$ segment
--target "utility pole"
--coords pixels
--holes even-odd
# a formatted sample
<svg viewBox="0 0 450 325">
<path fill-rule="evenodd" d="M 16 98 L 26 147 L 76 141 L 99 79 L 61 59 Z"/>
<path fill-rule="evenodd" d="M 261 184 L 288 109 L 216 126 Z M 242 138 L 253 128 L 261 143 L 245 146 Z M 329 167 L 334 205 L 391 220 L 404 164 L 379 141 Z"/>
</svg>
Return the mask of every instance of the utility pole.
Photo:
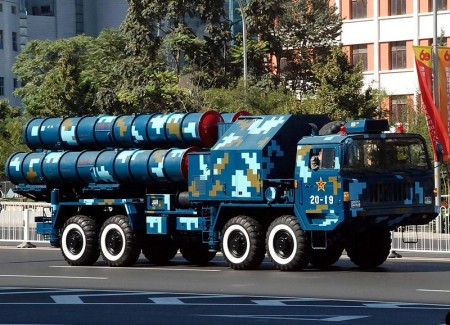
<svg viewBox="0 0 450 325">
<path fill-rule="evenodd" d="M 243 45 L 243 72 L 244 88 L 246 93 L 247 91 L 247 78 L 248 80 L 247 71 L 247 37 L 246 18 L 245 9 L 244 5 L 246 5 L 246 2 L 245 4 L 240 0 L 236 0 L 239 6 L 242 22 Z"/>
</svg>

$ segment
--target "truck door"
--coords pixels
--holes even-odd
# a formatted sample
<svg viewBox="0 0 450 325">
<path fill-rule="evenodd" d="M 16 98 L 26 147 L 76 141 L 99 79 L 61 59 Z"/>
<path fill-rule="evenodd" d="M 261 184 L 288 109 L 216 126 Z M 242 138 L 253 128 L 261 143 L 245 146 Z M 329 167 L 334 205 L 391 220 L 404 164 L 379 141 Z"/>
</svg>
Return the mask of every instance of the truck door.
<svg viewBox="0 0 450 325">
<path fill-rule="evenodd" d="M 337 148 L 315 147 L 310 151 L 309 158 L 310 160 L 307 174 L 306 172 L 301 183 L 303 185 L 302 194 L 303 192 L 302 205 L 303 211 L 309 224 L 309 230 L 332 230 L 339 220 L 339 212 L 342 192 L 339 174 L 339 165 L 340 167 L 338 152 Z"/>
</svg>

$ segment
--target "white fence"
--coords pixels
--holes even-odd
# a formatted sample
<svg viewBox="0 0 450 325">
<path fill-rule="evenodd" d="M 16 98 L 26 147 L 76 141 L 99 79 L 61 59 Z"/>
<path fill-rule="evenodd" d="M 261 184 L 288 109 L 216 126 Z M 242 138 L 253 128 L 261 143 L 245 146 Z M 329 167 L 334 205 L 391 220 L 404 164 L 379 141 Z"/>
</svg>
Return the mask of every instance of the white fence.
<svg viewBox="0 0 450 325">
<path fill-rule="evenodd" d="M 24 242 L 28 241 L 33 242 L 45 242 L 44 238 L 40 235 L 36 235 L 36 226 L 34 220 L 35 216 L 50 216 L 50 203 L 12 202 L 2 201 L 0 204 L 1 209 L 0 214 L 0 240 L 5 241 Z"/>
<path fill-rule="evenodd" d="M 441 207 L 439 216 L 429 224 L 421 226 L 413 226 L 403 227 L 392 232 L 392 249 L 395 251 L 411 251 L 434 252 L 450 252 L 450 208 Z M 1 208 L 0 215 L 0 241 L 27 242 L 45 242 L 44 238 L 36 233 L 36 226 L 34 220 L 34 216 L 50 216 L 50 203 L 10 202 L 4 201 L 0 203 Z"/>
</svg>

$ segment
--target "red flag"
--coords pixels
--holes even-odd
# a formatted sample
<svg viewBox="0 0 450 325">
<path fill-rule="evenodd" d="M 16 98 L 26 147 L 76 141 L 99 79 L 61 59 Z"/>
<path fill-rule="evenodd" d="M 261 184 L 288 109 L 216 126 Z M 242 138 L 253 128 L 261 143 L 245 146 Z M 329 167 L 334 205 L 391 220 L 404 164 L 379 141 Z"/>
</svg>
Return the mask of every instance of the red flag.
<svg viewBox="0 0 450 325">
<path fill-rule="evenodd" d="M 445 161 L 450 161 L 450 146 L 449 133 L 447 130 L 447 120 L 445 126 L 434 103 L 431 88 L 432 66 L 432 51 L 430 46 L 414 46 L 415 59 L 417 70 L 420 90 L 421 90 L 422 99 L 424 106 L 424 110 L 431 140 L 436 158 L 436 150 L 437 144 L 441 145 L 443 157 Z"/>
</svg>

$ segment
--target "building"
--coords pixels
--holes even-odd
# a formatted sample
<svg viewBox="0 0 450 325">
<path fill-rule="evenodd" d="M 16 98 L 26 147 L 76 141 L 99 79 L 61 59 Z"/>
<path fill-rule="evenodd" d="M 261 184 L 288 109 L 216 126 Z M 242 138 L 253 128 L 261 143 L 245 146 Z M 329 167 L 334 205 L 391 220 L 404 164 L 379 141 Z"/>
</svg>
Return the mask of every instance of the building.
<svg viewBox="0 0 450 325">
<path fill-rule="evenodd" d="M 363 66 L 366 85 L 386 90 L 389 95 L 389 101 L 387 105 L 392 122 L 403 122 L 407 104 L 415 101 L 418 88 L 417 74 L 415 68 L 413 45 L 433 45 L 433 0 L 336 0 L 335 3 L 343 20 L 341 40 L 353 62 L 361 61 Z M 443 36 L 441 39 L 448 47 L 450 44 L 450 0 L 437 0 L 437 24 L 438 36 Z"/>
<path fill-rule="evenodd" d="M 12 106 L 20 106 L 20 100 L 13 96 L 13 92 L 18 83 L 11 70 L 19 50 L 30 40 L 40 39 L 45 40 L 53 40 L 70 37 L 80 34 L 84 34 L 96 37 L 102 29 L 109 27 L 118 28 L 124 19 L 128 6 L 126 0 L 0 0 L 0 99 L 8 98 Z"/>
<path fill-rule="evenodd" d="M 385 90 L 390 96 L 386 105 L 393 122 L 401 121 L 405 113 L 408 102 L 414 102 L 418 87 L 412 45 L 431 45 L 433 36 L 433 20 L 432 5 L 434 0 L 331 0 L 331 4 L 336 4 L 343 21 L 341 40 L 353 62 L 362 61 L 366 85 Z M 20 101 L 11 94 L 18 85 L 17 80 L 11 71 L 11 67 L 19 50 L 29 39 L 55 39 L 69 37 L 84 33 L 91 36 L 97 36 L 103 28 L 110 27 L 118 28 L 125 17 L 127 8 L 127 0 L 0 0 L 0 98 L 9 98 L 12 105 L 19 105 Z M 438 12 L 438 34 L 442 32 L 446 43 L 450 45 L 450 0 L 436 0 Z M 240 0 L 227 0 L 225 9 L 233 23 L 233 33 L 242 33 L 241 17 L 237 10 Z M 192 21 L 193 28 L 201 29 L 199 21 Z"/>
</svg>

